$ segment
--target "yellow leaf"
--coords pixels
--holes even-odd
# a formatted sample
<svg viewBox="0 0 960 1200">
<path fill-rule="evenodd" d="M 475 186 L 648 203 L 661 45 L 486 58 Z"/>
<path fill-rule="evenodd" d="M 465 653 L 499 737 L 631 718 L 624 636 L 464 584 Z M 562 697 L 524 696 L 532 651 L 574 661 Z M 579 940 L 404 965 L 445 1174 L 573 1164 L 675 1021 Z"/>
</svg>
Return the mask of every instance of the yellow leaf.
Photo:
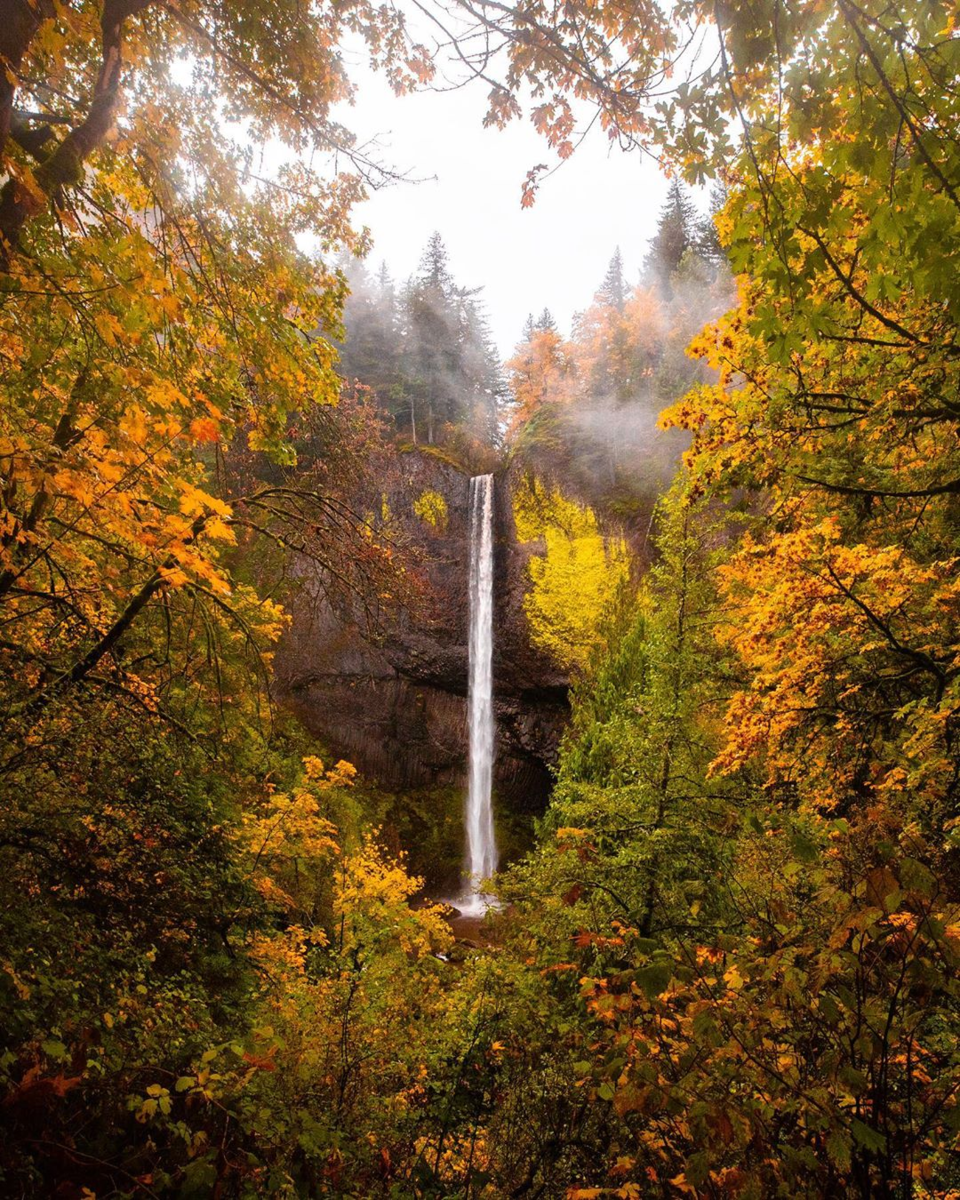
<svg viewBox="0 0 960 1200">
<path fill-rule="evenodd" d="M 122 328 L 116 317 L 110 313 L 99 313 L 93 321 L 100 336 L 107 345 L 112 347 L 116 344 L 118 336 L 122 333 Z"/>
<path fill-rule="evenodd" d="M 160 574 L 164 581 L 167 585 L 174 588 L 181 587 L 188 583 L 188 576 L 181 570 L 177 568 L 160 568 Z"/>
</svg>

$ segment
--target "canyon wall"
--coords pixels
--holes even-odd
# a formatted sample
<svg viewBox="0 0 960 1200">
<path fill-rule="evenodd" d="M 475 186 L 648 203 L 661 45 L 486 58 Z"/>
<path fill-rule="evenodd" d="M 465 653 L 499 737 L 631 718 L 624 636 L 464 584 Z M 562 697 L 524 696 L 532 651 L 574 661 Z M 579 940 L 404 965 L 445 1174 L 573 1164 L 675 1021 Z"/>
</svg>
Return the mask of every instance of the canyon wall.
<svg viewBox="0 0 960 1200">
<path fill-rule="evenodd" d="M 274 661 L 277 698 L 294 710 L 306 727 L 337 754 L 352 761 L 368 779 L 395 791 L 465 783 L 467 738 L 466 712 L 467 662 L 468 476 L 441 453 L 426 448 L 401 451 L 380 499 L 382 511 L 389 514 L 391 532 L 422 585 L 422 600 L 412 609 L 390 612 L 381 622 L 371 622 L 332 604 L 324 595 L 323 580 L 302 567 L 302 587 L 291 603 L 292 623 Z M 522 606 L 529 556 L 537 547 L 518 545 L 513 524 L 510 472 L 499 472 L 495 483 L 494 688 L 497 731 L 494 787 L 500 807 L 519 814 L 543 811 L 551 785 L 551 769 L 568 712 L 567 676 L 530 645 Z"/>
</svg>

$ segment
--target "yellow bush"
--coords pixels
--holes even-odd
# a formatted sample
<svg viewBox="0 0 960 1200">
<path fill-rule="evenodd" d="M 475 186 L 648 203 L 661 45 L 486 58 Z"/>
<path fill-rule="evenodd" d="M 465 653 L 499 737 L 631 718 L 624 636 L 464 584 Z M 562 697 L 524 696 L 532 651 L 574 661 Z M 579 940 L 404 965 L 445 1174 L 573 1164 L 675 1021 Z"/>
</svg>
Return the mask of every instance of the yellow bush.
<svg viewBox="0 0 960 1200">
<path fill-rule="evenodd" d="M 599 639 L 603 617 L 629 574 L 629 553 L 623 537 L 605 537 L 591 508 L 564 497 L 558 488 L 551 488 L 531 476 L 525 476 L 514 492 L 513 507 L 518 539 L 523 543 L 540 542 L 544 550 L 530 559 L 529 572 L 531 587 L 523 601 L 533 643 L 552 656 L 559 665 L 569 668 L 584 668 Z"/>
<path fill-rule="evenodd" d="M 413 510 L 416 516 L 442 533 L 446 528 L 448 520 L 448 509 L 444 496 L 438 492 L 431 490 L 425 490 L 413 503 Z"/>
</svg>

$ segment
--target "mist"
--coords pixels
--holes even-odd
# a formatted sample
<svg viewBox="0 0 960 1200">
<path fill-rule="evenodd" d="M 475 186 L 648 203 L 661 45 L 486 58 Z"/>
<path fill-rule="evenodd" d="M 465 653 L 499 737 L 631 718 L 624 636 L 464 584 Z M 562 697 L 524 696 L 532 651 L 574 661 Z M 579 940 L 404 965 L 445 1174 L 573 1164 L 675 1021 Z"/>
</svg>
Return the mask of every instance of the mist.
<svg viewBox="0 0 960 1200">
<path fill-rule="evenodd" d="M 370 390 L 399 442 L 445 448 L 461 462 L 485 470 L 505 454 L 606 510 L 642 520 L 672 479 L 689 438 L 681 431 L 658 428 L 660 414 L 691 388 L 709 380 L 707 367 L 686 354 L 692 338 L 734 302 L 733 282 L 710 215 L 700 213 L 680 184 L 671 184 L 655 235 L 642 262 L 629 267 L 616 249 L 595 292 L 575 314 L 568 335 L 560 331 L 545 296 L 540 316 L 529 316 L 512 355 L 502 363 L 491 334 L 482 281 L 465 284 L 457 279 L 441 235 L 430 236 L 414 275 L 398 283 L 385 262 L 375 267 L 351 258 L 340 263 L 349 289 L 344 314 L 346 337 L 340 348 L 340 374 Z M 713 195 L 712 209 L 723 204 L 723 194 Z"/>
</svg>

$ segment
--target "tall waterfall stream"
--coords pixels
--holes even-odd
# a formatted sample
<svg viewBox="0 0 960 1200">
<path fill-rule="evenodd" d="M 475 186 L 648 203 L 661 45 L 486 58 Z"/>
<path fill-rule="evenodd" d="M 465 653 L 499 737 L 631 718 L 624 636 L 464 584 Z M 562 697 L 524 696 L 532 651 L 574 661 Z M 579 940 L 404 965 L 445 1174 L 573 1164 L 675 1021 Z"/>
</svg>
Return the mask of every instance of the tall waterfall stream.
<svg viewBox="0 0 960 1200">
<path fill-rule="evenodd" d="M 492 805 L 492 771 L 494 751 L 494 727 L 492 685 L 493 617 L 493 474 L 486 474 L 470 479 L 469 648 L 468 713 L 469 729 L 469 779 L 466 809 L 466 886 L 457 906 L 465 915 L 481 915 L 489 907 L 490 899 L 482 892 L 480 884 L 496 870 L 498 857 L 495 839 Z"/>
</svg>

